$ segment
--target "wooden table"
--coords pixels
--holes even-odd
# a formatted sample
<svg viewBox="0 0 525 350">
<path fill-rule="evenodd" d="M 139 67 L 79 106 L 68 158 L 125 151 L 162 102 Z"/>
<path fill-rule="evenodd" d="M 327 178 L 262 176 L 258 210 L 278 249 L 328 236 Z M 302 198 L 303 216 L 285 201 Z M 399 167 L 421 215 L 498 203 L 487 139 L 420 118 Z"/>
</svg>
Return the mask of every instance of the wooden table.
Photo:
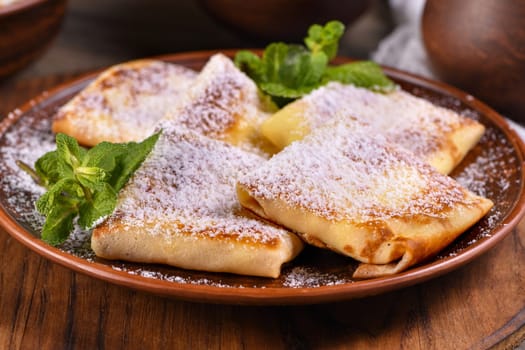
<svg viewBox="0 0 525 350">
<path fill-rule="evenodd" d="M 482 349 L 494 347 L 501 349 L 515 347 L 525 338 L 525 221 L 522 221 L 515 231 L 488 253 L 455 272 L 419 285 L 378 296 L 337 303 L 306 306 L 243 306 L 200 304 L 168 299 L 127 289 L 70 271 L 43 258 L 24 247 L 0 228 L 0 349 L 144 349 L 167 348 L 206 349 L 224 348 L 228 349 L 255 348 L 286 349 L 321 348 L 352 349 Z M 0 116 L 41 91 L 69 77 L 65 75 L 6 82 L 0 86 Z"/>
</svg>

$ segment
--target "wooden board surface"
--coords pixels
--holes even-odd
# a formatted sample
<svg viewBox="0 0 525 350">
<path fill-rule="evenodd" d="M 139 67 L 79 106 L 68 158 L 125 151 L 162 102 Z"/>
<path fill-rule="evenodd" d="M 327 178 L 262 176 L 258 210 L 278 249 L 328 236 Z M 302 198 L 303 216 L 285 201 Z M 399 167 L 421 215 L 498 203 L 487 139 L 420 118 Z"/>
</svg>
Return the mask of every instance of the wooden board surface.
<svg viewBox="0 0 525 350">
<path fill-rule="evenodd" d="M 525 220 L 513 233 L 488 253 L 459 270 L 419 285 L 378 296 L 338 303 L 304 306 L 235 306 L 192 303 L 163 298 L 115 286 L 71 271 L 46 260 L 21 245 L 0 228 L 0 349 L 61 349 L 68 348 L 83 349 L 106 348 L 110 349 L 179 348 L 208 349 L 249 349 L 260 348 L 283 349 L 327 348 L 334 349 L 460 349 L 513 348 L 525 338 Z M 6 112 L 43 90 L 67 78 L 62 76 L 0 83 L 0 118 L 5 117 Z"/>
</svg>

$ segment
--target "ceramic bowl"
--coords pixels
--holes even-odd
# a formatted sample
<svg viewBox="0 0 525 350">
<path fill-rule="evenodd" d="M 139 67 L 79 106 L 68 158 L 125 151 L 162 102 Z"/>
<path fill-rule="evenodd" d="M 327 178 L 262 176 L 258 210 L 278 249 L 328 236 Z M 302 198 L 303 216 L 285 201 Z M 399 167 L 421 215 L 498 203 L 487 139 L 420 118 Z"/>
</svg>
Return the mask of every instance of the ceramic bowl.
<svg viewBox="0 0 525 350">
<path fill-rule="evenodd" d="M 220 22 L 233 29 L 238 33 L 263 41 L 272 41 L 281 40 L 291 42 L 301 42 L 305 35 L 309 26 L 315 23 L 323 24 L 330 20 L 339 20 L 348 25 L 354 21 L 367 10 L 371 2 L 370 0 L 355 0 L 351 1 L 329 0 L 256 0 L 252 1 L 238 0 L 199 0 L 200 3 L 209 14 Z"/>
<path fill-rule="evenodd" d="M 422 29 L 423 39 L 430 61 L 435 72 L 441 79 L 464 90 L 481 99 L 505 115 L 525 125 L 525 103 L 523 99 L 525 92 L 525 20 L 525 2 L 512 0 L 427 0 L 422 19 Z"/>
<path fill-rule="evenodd" d="M 0 79 L 8 76 L 20 70 L 39 57 L 48 47 L 59 31 L 65 12 L 67 0 L 18 0 L 8 5 L 0 5 Z"/>
</svg>

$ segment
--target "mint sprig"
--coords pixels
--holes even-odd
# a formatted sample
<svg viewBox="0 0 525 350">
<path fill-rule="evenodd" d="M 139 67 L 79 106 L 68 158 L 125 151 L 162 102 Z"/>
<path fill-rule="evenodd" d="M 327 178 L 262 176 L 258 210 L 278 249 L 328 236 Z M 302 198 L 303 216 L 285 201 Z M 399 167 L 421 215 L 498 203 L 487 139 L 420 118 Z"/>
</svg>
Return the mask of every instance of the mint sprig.
<svg viewBox="0 0 525 350">
<path fill-rule="evenodd" d="M 47 192 L 42 195 L 36 203 L 36 210 L 46 217 L 41 237 L 46 243 L 57 246 L 66 240 L 73 229 L 74 220 L 78 218 L 78 224 L 84 229 L 91 229 L 97 221 L 111 214 L 116 206 L 118 193 L 152 150 L 159 137 L 159 133 L 153 135 L 140 143 L 133 142 L 127 143 L 115 143 L 103 142 L 88 150 L 81 147 L 75 139 L 59 132 L 56 136 L 56 150 L 47 153 L 37 160 L 35 164 L 35 171 L 38 183 L 47 188 Z"/>
<path fill-rule="evenodd" d="M 308 31 L 308 35 L 304 40 L 305 45 L 279 43 L 272 43 L 266 47 L 261 58 L 251 51 L 243 50 L 238 52 L 235 57 L 235 64 L 251 78 L 255 81 L 261 91 L 270 96 L 275 103 L 280 107 L 294 100 L 331 81 L 337 81 L 362 87 L 381 92 L 387 92 L 394 89 L 395 85 L 382 71 L 378 65 L 370 61 L 359 61 L 336 66 L 329 65 L 330 60 L 336 57 L 340 40 L 344 32 L 344 25 L 338 21 L 330 21 L 324 26 L 313 24 Z"/>
<path fill-rule="evenodd" d="M 376 63 L 372 61 L 358 61 L 350 63 L 334 66 L 329 66 L 327 67 L 323 76 L 321 84 L 325 84 L 331 81 L 338 81 L 347 84 L 351 84 L 379 92 L 388 92 L 395 89 L 395 85 L 383 72 L 380 66 Z"/>
<path fill-rule="evenodd" d="M 330 60 L 336 57 L 338 49 L 339 41 L 344 33 L 345 27 L 340 21 L 329 21 L 324 27 L 318 24 L 311 25 L 308 31 L 308 36 L 303 40 L 308 48 L 313 53 L 323 52 L 327 57 Z"/>
</svg>

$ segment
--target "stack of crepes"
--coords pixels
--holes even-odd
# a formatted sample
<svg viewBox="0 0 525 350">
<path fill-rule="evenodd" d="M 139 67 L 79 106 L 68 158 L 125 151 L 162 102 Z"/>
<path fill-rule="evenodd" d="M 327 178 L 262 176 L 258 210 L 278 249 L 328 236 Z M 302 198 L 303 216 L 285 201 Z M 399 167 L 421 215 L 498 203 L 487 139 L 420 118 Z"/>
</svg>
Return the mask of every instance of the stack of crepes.
<svg viewBox="0 0 525 350">
<path fill-rule="evenodd" d="M 112 67 L 58 111 L 53 124 L 53 131 L 67 133 L 88 146 L 103 141 L 138 141 L 161 129 L 161 137 L 151 153 L 121 192 L 116 211 L 93 230 L 91 245 L 94 252 L 102 258 L 174 265 L 181 268 L 278 278 L 283 264 L 295 258 L 306 243 L 343 254 L 362 262 L 354 273 L 355 278 L 369 278 L 397 273 L 434 255 L 486 214 L 493 205 L 490 200 L 476 195 L 464 188 L 447 175 L 479 140 L 485 129 L 480 123 L 399 90 L 385 94 L 331 82 L 278 111 L 272 110 L 253 82 L 225 56 L 218 54 L 210 58 L 200 74 L 173 64 L 151 60 L 136 61 Z"/>
</svg>

